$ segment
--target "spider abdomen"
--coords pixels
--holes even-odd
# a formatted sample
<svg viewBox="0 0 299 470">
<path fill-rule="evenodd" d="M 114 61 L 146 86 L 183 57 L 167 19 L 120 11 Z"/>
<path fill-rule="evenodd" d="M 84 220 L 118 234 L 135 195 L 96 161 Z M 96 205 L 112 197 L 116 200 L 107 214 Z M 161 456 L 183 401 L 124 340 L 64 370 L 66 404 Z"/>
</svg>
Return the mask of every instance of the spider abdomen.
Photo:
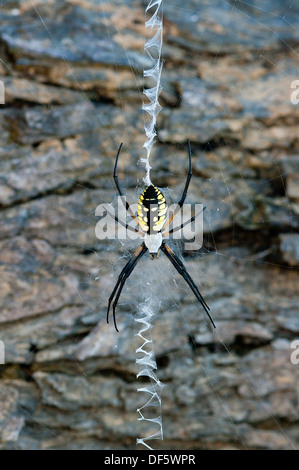
<svg viewBox="0 0 299 470">
<path fill-rule="evenodd" d="M 139 199 L 137 212 L 138 220 L 143 231 L 149 234 L 154 234 L 160 232 L 165 222 L 166 215 L 167 209 L 167 204 L 165 198 L 163 194 L 158 188 L 153 185 L 150 185 L 144 190 Z"/>
</svg>

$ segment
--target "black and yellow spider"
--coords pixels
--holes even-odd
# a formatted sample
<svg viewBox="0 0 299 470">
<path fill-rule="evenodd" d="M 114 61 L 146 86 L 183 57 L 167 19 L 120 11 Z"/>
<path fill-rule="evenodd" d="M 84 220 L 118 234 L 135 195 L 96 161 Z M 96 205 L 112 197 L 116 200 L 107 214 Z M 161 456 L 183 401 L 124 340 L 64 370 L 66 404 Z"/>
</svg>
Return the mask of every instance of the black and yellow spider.
<svg viewBox="0 0 299 470">
<path fill-rule="evenodd" d="M 109 314 L 112 301 L 113 301 L 113 316 L 115 329 L 118 331 L 115 314 L 118 301 L 123 288 L 126 281 L 143 255 L 148 251 L 151 259 L 158 258 L 161 249 L 182 277 L 183 277 L 206 312 L 213 326 L 215 325 L 209 313 L 209 308 L 199 291 L 196 285 L 186 270 L 185 266 L 163 239 L 163 237 L 183 228 L 194 220 L 196 216 L 191 217 L 191 219 L 177 227 L 167 231 L 164 230 L 172 223 L 175 216 L 181 209 L 185 200 L 192 175 L 191 152 L 190 142 L 188 139 L 189 159 L 189 169 L 183 194 L 175 210 L 166 222 L 167 204 L 164 195 L 156 186 L 150 185 L 142 192 L 138 203 L 137 218 L 127 201 L 123 201 L 126 209 L 137 225 L 135 229 L 114 216 L 115 220 L 123 225 L 128 229 L 136 232 L 144 238 L 143 242 L 135 252 L 122 270 L 115 286 L 108 301 L 107 318 L 107 323 L 109 323 Z M 118 183 L 117 170 L 118 159 L 123 144 L 120 144 L 116 158 L 113 176 L 119 194 L 122 198 L 123 194 Z"/>
</svg>

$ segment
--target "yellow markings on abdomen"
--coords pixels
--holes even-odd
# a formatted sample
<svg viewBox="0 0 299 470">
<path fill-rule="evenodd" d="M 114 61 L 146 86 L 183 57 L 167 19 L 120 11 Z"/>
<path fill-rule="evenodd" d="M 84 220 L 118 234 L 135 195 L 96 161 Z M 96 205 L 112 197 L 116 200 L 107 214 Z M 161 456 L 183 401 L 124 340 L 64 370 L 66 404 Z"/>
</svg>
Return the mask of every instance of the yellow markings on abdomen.
<svg viewBox="0 0 299 470">
<path fill-rule="evenodd" d="M 167 209 L 167 204 L 163 194 L 156 186 L 150 185 L 145 189 L 141 195 L 138 203 L 137 214 L 139 223 L 143 231 L 149 233 L 153 232 L 155 233 L 160 232 L 165 222 Z"/>
</svg>

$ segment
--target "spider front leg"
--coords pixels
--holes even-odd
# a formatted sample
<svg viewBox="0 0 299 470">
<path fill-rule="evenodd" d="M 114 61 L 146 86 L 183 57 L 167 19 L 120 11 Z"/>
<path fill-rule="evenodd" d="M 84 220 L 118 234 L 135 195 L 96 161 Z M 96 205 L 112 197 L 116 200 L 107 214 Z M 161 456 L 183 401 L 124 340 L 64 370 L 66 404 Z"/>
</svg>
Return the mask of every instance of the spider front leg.
<svg viewBox="0 0 299 470">
<path fill-rule="evenodd" d="M 162 232 L 162 236 L 164 237 L 175 232 L 179 231 L 191 223 L 196 220 L 196 219 L 206 208 L 207 207 L 203 207 L 203 209 L 197 214 L 196 214 L 190 218 L 190 219 L 185 222 L 184 222 L 179 226 L 175 227 L 170 230 L 166 232 Z"/>
<path fill-rule="evenodd" d="M 207 314 L 214 328 L 216 327 L 212 318 L 209 312 L 210 309 L 203 298 L 198 289 L 196 285 L 191 277 L 188 273 L 184 265 L 167 244 L 163 240 L 161 247 L 161 249 L 169 259 L 175 268 L 179 273 L 185 280 L 191 289 L 195 296 L 199 301 L 203 307 Z"/>
<path fill-rule="evenodd" d="M 123 197 L 124 195 L 119 185 L 118 179 L 117 172 L 118 159 L 123 145 L 123 143 L 121 143 L 118 150 L 115 163 L 113 175 L 114 181 L 118 192 L 121 197 L 122 199 Z M 133 219 L 138 226 L 140 226 L 139 222 L 136 216 L 130 206 L 128 202 L 123 200 L 122 201 L 127 211 Z"/>
<path fill-rule="evenodd" d="M 109 323 L 109 314 L 112 301 L 114 300 L 112 307 L 113 307 L 113 315 L 114 325 L 117 332 L 119 331 L 117 327 L 115 314 L 116 312 L 116 307 L 122 290 L 126 281 L 136 266 L 141 257 L 144 255 L 147 250 L 147 248 L 143 242 L 132 256 L 123 269 L 119 275 L 118 280 L 108 301 L 107 318 L 107 323 Z"/>
<path fill-rule="evenodd" d="M 169 219 L 164 226 L 164 229 L 168 227 L 172 222 L 176 214 L 179 212 L 183 205 L 185 201 L 187 194 L 189 186 L 192 176 L 192 171 L 191 150 L 191 146 L 189 138 L 188 140 L 188 145 L 189 165 L 189 169 L 188 173 L 187 178 L 182 196 L 179 202 L 177 207 L 174 211 Z"/>
<path fill-rule="evenodd" d="M 130 231 L 138 234 L 142 237 L 144 237 L 144 233 L 137 229 L 139 228 L 136 227 L 134 228 L 120 219 L 117 215 L 115 215 L 106 208 L 107 214 L 112 218 L 118 223 Z"/>
</svg>

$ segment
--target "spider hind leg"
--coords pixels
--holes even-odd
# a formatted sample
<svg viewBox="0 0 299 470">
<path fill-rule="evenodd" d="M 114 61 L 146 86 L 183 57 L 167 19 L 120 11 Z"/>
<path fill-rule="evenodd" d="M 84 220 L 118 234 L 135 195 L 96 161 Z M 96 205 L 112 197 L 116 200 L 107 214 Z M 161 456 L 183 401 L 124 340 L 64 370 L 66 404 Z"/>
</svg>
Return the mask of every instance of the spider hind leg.
<svg viewBox="0 0 299 470">
<path fill-rule="evenodd" d="M 120 274 L 117 282 L 110 296 L 108 301 L 107 316 L 107 323 L 109 323 L 109 316 L 111 305 L 112 303 L 114 325 L 117 332 L 119 331 L 117 327 L 116 318 L 116 309 L 120 295 L 126 281 L 136 266 L 141 257 L 144 255 L 147 250 L 147 248 L 143 242 L 132 256 L 123 269 Z"/>
<path fill-rule="evenodd" d="M 200 293 L 198 288 L 189 274 L 186 269 L 184 265 L 167 244 L 164 241 L 161 246 L 161 249 L 169 259 L 175 268 L 179 273 L 185 280 L 198 300 L 200 302 L 209 318 L 214 328 L 216 328 L 215 324 L 209 312 L 210 309 Z"/>
</svg>

